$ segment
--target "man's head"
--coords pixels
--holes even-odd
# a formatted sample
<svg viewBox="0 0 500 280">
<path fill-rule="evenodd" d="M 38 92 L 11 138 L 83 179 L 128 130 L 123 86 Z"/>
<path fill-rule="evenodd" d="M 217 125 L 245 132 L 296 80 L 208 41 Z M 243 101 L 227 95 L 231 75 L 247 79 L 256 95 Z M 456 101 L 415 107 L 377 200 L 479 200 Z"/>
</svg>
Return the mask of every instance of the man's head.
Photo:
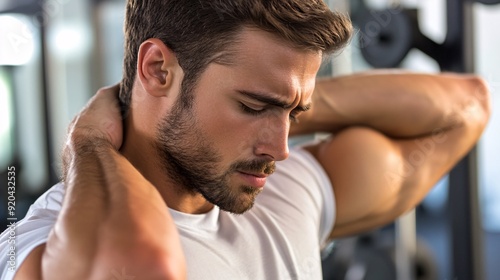
<svg viewBox="0 0 500 280">
<path fill-rule="evenodd" d="M 136 74 L 138 50 L 141 44 L 149 38 L 158 38 L 174 52 L 185 74 L 181 89 L 186 96 L 181 97 L 187 106 L 193 98 L 188 94 L 195 85 L 198 77 L 211 62 L 226 62 L 230 47 L 237 39 L 237 35 L 246 27 L 254 27 L 274 34 L 298 49 L 317 51 L 328 54 L 341 49 L 348 41 L 352 31 L 349 18 L 329 10 L 322 0 L 164 0 L 160 1 L 148 0 L 128 0 L 126 10 L 124 75 L 120 95 L 120 99 L 125 108 L 130 104 L 130 98 Z"/>
<path fill-rule="evenodd" d="M 350 22 L 344 17 L 331 12 L 321 0 L 259 0 L 249 1 L 237 0 L 155 1 L 140 1 L 130 0 L 127 7 L 125 73 L 120 96 L 124 105 L 133 104 L 132 120 L 137 131 L 146 131 L 137 139 L 149 139 L 154 154 L 138 156 L 142 162 L 156 160 L 161 169 L 151 172 L 156 166 L 145 167 L 142 173 L 155 184 L 173 185 L 179 197 L 192 197 L 192 201 L 207 201 L 229 212 L 242 213 L 250 208 L 268 176 L 274 171 L 274 163 L 288 156 L 287 140 L 290 120 L 309 107 L 315 80 L 323 55 L 339 49 L 348 41 L 351 31 Z M 137 102 L 139 91 L 147 97 L 144 102 Z M 197 208 L 178 206 L 186 211 Z M 148 130 L 143 127 L 154 127 L 154 131 Z"/>
</svg>

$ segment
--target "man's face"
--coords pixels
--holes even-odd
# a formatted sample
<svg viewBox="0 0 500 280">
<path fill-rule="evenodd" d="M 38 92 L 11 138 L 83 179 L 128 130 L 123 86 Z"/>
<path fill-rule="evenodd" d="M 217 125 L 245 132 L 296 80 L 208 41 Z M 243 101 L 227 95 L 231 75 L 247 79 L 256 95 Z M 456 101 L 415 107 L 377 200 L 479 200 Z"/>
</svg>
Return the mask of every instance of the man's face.
<svg viewBox="0 0 500 280">
<path fill-rule="evenodd" d="M 251 208 L 257 195 L 262 191 L 267 177 L 274 172 L 275 162 L 288 158 L 288 149 L 287 142 L 290 122 L 309 106 L 315 83 L 315 77 L 321 62 L 321 54 L 293 49 L 266 32 L 247 29 L 243 31 L 230 64 L 211 63 L 201 76 L 193 93 L 194 101 L 192 108 L 184 108 L 179 100 L 158 128 L 157 145 L 165 168 L 171 180 L 177 184 L 181 190 L 194 194 L 200 193 L 209 202 L 218 206 L 223 210 L 235 213 L 243 213 Z"/>
</svg>

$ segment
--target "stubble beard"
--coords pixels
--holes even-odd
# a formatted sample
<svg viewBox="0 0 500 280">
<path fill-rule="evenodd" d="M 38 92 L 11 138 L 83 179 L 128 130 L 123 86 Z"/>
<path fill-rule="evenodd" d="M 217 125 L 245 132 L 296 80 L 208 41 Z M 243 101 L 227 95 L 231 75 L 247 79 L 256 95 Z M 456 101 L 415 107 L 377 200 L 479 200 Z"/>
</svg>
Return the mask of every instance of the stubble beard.
<svg viewBox="0 0 500 280">
<path fill-rule="evenodd" d="M 182 103 L 178 100 L 174 106 L 171 113 L 163 119 L 157 130 L 156 148 L 159 152 L 160 161 L 170 180 L 177 187 L 177 191 L 190 193 L 192 195 L 200 194 L 209 202 L 218 206 L 221 210 L 237 214 L 242 214 L 253 207 L 255 199 L 262 189 L 244 185 L 230 186 L 230 177 L 238 171 L 273 173 L 275 169 L 275 163 L 262 160 L 240 161 L 234 162 L 225 172 L 217 173 L 218 165 L 222 160 L 222 156 L 218 154 L 210 140 L 205 137 L 198 126 L 192 109 L 183 107 Z"/>
</svg>

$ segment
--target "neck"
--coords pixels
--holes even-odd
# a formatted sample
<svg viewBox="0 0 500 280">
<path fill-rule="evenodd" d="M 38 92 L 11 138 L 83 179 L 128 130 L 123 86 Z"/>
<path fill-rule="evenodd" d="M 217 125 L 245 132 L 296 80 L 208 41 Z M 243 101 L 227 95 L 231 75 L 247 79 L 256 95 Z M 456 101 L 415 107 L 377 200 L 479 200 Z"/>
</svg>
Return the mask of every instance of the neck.
<svg viewBox="0 0 500 280">
<path fill-rule="evenodd" d="M 161 161 L 157 151 L 154 145 L 154 135 L 148 135 L 136 129 L 137 127 L 134 123 L 133 114 L 131 113 L 124 123 L 125 129 L 124 142 L 120 151 L 131 163 L 148 181 L 152 183 L 159 192 L 168 207 L 177 211 L 192 214 L 200 214 L 208 212 L 213 208 L 213 204 L 209 203 L 201 194 L 187 191 L 183 186 L 179 186 L 175 181 L 170 179 L 169 172 L 166 171 L 164 165 Z"/>
</svg>

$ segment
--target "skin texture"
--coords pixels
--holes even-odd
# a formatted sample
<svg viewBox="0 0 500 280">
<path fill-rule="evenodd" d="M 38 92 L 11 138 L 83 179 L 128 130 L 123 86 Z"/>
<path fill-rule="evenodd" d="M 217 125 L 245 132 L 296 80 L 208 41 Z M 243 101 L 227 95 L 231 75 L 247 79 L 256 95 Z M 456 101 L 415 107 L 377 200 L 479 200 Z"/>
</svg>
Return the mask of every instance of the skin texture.
<svg viewBox="0 0 500 280">
<path fill-rule="evenodd" d="M 187 213 L 203 213 L 212 209 L 213 203 L 200 194 L 172 179 L 164 153 L 158 153 L 158 147 L 170 148 L 161 138 L 174 135 L 175 129 L 169 131 L 164 120 L 170 116 L 191 118 L 193 126 L 178 135 L 182 137 L 184 148 L 201 145 L 216 159 L 212 166 L 213 178 L 223 176 L 225 188 L 246 208 L 254 198 L 243 190 L 248 181 L 230 167 L 237 162 L 257 161 L 271 163 L 286 159 L 288 155 L 287 140 L 289 135 L 297 135 L 320 131 L 334 133 L 330 139 L 307 148 L 319 161 L 329 176 L 336 196 L 337 218 L 331 237 L 346 236 L 383 225 L 415 206 L 435 183 L 478 141 L 490 115 L 488 89 L 480 78 L 469 76 L 447 75 L 427 75 L 407 73 L 372 73 L 314 81 L 321 59 L 321 54 L 299 51 L 267 33 L 247 29 L 242 34 L 236 49 L 237 63 L 225 65 L 213 64 L 203 73 L 194 92 L 195 100 L 192 109 L 174 111 L 179 96 L 183 73 L 171 51 L 156 39 L 146 40 L 140 48 L 137 78 L 132 98 L 131 115 L 126 119 L 122 145 L 122 128 L 118 113 L 108 109 L 116 105 L 117 88 L 105 89 L 99 92 L 71 125 L 65 153 L 67 194 L 64 201 L 63 210 L 47 243 L 34 250 L 20 268 L 15 279 L 110 279 L 109 269 L 125 266 L 144 279 L 185 279 L 185 263 L 177 232 L 166 206 Z M 187 158 L 197 156 L 196 151 L 186 150 Z M 70 267 L 74 275 L 58 274 Z M 291 118 L 298 117 L 301 123 L 291 125 Z M 262 96 L 272 97 L 274 102 L 263 102 Z M 242 104 L 260 113 L 249 113 Z M 299 115 L 312 102 L 312 109 Z M 276 100 L 287 105 L 277 107 Z"/>
<path fill-rule="evenodd" d="M 321 62 L 321 54 L 296 50 L 265 32 L 250 29 L 242 33 L 240 40 L 236 47 L 236 63 L 227 65 L 213 64 L 202 74 L 194 93 L 195 101 L 193 108 L 181 113 L 185 115 L 187 128 L 181 133 L 186 137 L 172 137 L 173 131 L 165 131 L 165 127 L 174 126 L 163 122 L 167 118 L 172 118 L 170 112 L 175 108 L 178 92 L 161 89 L 166 86 L 158 77 L 162 77 L 173 72 L 174 77 L 183 75 L 175 72 L 178 68 L 168 69 L 169 61 L 165 60 L 163 69 L 156 64 L 140 69 L 139 75 L 142 86 L 138 85 L 137 92 L 132 97 L 131 117 L 128 119 L 126 141 L 122 150 L 124 155 L 158 188 L 169 207 L 186 213 L 201 213 L 209 211 L 214 205 L 204 197 L 170 178 L 180 178 L 179 174 L 169 174 L 165 169 L 172 169 L 166 162 L 170 160 L 168 156 L 160 159 L 157 146 L 172 151 L 177 146 L 178 156 L 196 169 L 203 170 L 205 166 L 211 165 L 209 177 L 217 177 L 226 174 L 225 179 L 227 187 L 238 202 L 236 212 L 241 212 L 251 206 L 255 196 L 260 190 L 250 193 L 244 190 L 247 183 L 239 172 L 226 173 L 236 162 L 258 162 L 257 169 L 241 168 L 243 172 L 256 173 L 267 176 L 264 171 L 267 164 L 270 168 L 277 161 L 286 159 L 288 155 L 287 139 L 290 122 L 290 115 L 298 116 L 297 106 L 306 106 L 310 101 L 314 87 L 315 77 Z M 144 44 L 144 51 L 140 51 L 139 57 L 143 64 L 149 65 L 147 61 L 156 61 L 163 57 L 173 57 L 172 53 L 161 43 L 153 40 Z M 270 97 L 287 104 L 287 109 L 270 105 L 250 97 L 242 92 L 256 93 L 260 96 Z M 248 113 L 242 105 L 261 112 L 255 113 Z M 145 123 L 163 126 L 160 131 L 153 125 L 140 125 Z M 159 135 L 166 140 L 157 144 Z M 201 177 L 199 186 L 204 184 Z M 150 92 L 160 92 L 155 96 Z M 141 126 L 141 131 L 133 130 Z M 153 112 L 166 112 L 164 115 Z M 212 157 L 207 160 L 202 159 L 208 156 Z M 142 114 L 149 111 L 153 114 Z M 138 96 L 146 96 L 139 100 Z M 205 157 L 199 158 L 202 153 Z"/>
<path fill-rule="evenodd" d="M 122 269 L 126 268 L 125 275 L 140 275 L 145 279 L 185 279 L 185 262 L 177 231 L 163 200 L 158 192 L 117 150 L 121 145 L 123 133 L 117 100 L 118 88 L 101 90 L 75 119 L 70 126 L 67 144 L 64 149 L 63 154 L 66 170 L 66 194 L 61 212 L 46 244 L 41 245 L 34 250 L 21 265 L 14 279 L 113 279 L 113 272 L 122 273 Z M 114 176 L 121 179 L 114 180 Z"/>
<path fill-rule="evenodd" d="M 487 124 L 490 114 L 490 98 L 487 86 L 480 78 L 453 74 L 433 75 L 401 73 L 373 72 L 334 79 L 318 81 L 315 93 L 314 109 L 304 115 L 301 124 L 292 129 L 292 134 L 301 133 L 311 129 L 336 133 L 334 137 L 309 149 L 325 169 L 334 187 L 337 206 L 336 224 L 331 234 L 332 238 L 355 234 L 387 224 L 405 212 L 415 207 L 427 193 L 476 143 Z"/>
</svg>

